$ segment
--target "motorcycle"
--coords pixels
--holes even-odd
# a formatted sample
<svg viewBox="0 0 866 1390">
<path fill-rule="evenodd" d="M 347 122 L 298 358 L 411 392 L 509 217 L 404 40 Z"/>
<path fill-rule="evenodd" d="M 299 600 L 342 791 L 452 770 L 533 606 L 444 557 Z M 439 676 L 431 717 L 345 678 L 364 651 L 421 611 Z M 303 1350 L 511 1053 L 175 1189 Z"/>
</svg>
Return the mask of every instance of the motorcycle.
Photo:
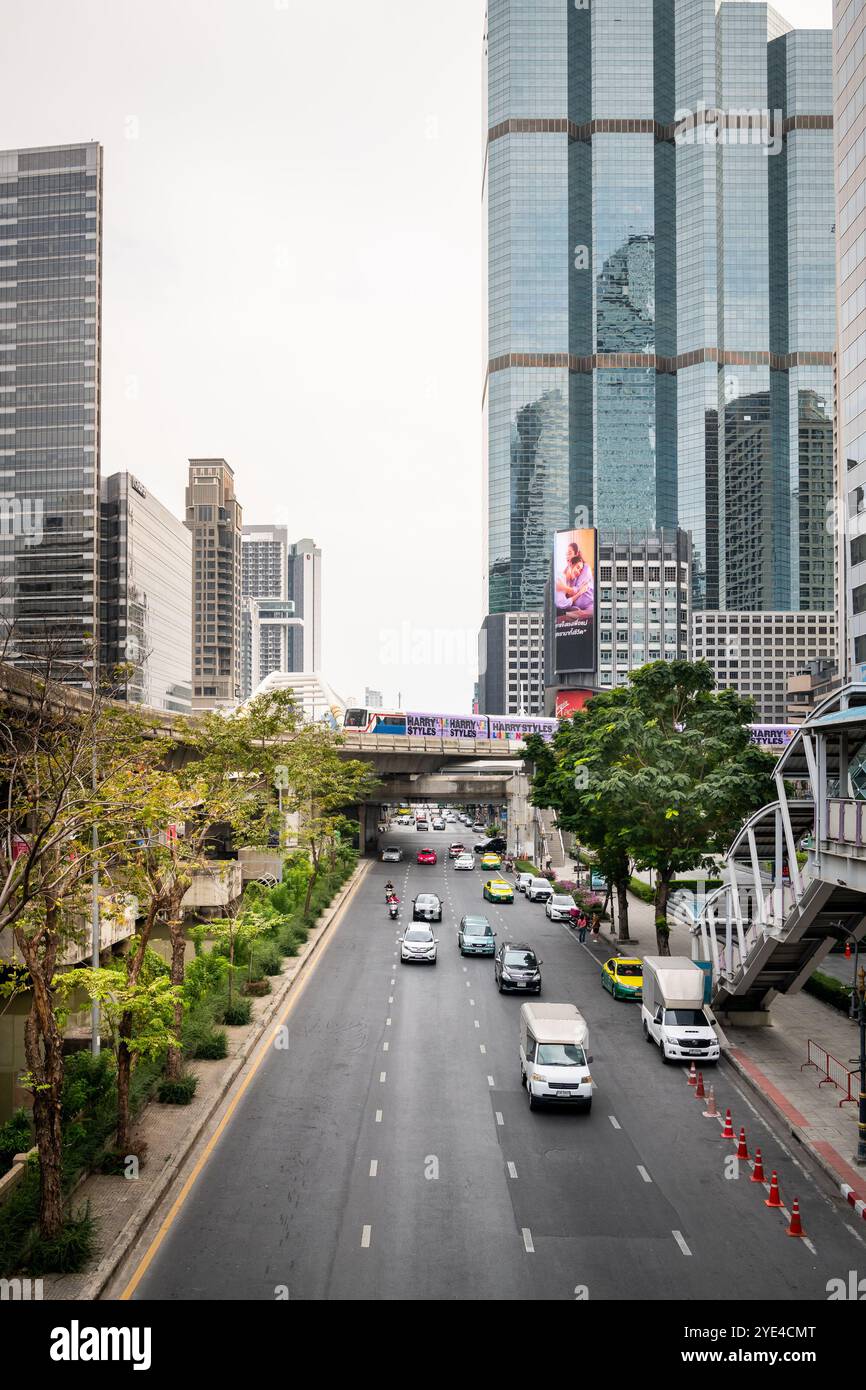
<svg viewBox="0 0 866 1390">
<path fill-rule="evenodd" d="M 388 911 L 390 920 L 395 921 L 399 918 L 399 903 L 397 899 L 394 899 L 388 902 Z"/>
</svg>

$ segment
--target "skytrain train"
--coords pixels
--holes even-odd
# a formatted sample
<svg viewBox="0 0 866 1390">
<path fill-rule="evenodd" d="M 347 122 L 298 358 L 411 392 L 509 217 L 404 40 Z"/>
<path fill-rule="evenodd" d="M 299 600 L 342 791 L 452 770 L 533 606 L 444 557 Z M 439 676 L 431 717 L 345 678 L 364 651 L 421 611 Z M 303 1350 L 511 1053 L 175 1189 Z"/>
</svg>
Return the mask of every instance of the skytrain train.
<svg viewBox="0 0 866 1390">
<path fill-rule="evenodd" d="M 364 733 L 396 736 L 480 739 L 520 742 L 529 734 L 538 733 L 546 740 L 551 740 L 559 725 L 558 719 L 514 716 L 470 715 L 455 715 L 397 710 L 372 709 L 356 707 L 347 709 L 342 721 L 343 728 Z M 796 726 L 753 724 L 749 726 L 752 742 L 780 755 L 796 732 Z"/>
</svg>

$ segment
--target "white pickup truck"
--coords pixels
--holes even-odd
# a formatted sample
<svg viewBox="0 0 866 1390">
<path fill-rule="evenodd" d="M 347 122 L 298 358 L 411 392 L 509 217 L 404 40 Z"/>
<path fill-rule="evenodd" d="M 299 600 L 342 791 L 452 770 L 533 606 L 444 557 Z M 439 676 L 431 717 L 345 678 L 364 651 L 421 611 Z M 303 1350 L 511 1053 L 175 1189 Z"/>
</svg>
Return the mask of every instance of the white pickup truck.
<svg viewBox="0 0 866 1390">
<path fill-rule="evenodd" d="M 643 962 L 643 981 L 641 1010 L 643 1029 L 646 1040 L 657 1044 L 665 1061 L 680 1060 L 700 1062 L 717 1062 L 720 1055 L 718 1036 L 704 1009 L 704 974 L 694 962 L 685 957 L 646 956 Z"/>
</svg>

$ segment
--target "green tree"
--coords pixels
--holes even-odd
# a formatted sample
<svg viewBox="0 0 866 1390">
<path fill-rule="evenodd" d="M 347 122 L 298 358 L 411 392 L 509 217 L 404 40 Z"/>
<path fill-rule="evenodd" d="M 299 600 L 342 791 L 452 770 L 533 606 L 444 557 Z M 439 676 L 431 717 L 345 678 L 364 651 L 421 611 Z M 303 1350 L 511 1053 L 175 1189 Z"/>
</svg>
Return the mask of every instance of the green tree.
<svg viewBox="0 0 866 1390">
<path fill-rule="evenodd" d="M 732 690 L 715 691 L 713 673 L 707 664 L 677 661 L 652 663 L 633 673 L 628 686 L 598 695 L 573 718 L 573 734 L 567 726 L 554 740 L 553 763 L 559 762 L 561 739 L 566 772 L 576 765 L 586 767 L 585 786 L 576 789 L 567 813 L 572 817 L 600 815 L 605 828 L 604 842 L 644 869 L 653 869 L 656 875 L 655 906 L 658 953 L 669 954 L 666 927 L 671 878 L 694 868 L 711 868 L 746 816 L 773 798 L 773 758 L 750 743 L 747 725 L 754 715 L 753 704 Z M 550 771 L 542 765 L 540 794 L 554 797 L 558 790 Z"/>
</svg>

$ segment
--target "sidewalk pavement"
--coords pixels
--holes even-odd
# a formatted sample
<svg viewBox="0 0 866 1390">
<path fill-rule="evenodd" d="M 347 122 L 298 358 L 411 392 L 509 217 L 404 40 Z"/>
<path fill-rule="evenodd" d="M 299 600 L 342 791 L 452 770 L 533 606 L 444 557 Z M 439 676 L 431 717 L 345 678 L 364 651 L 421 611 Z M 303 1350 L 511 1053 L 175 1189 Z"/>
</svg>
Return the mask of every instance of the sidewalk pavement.
<svg viewBox="0 0 866 1390">
<path fill-rule="evenodd" d="M 272 979 L 272 995 L 253 999 L 252 1019 L 250 1025 L 227 1028 L 228 1056 L 222 1061 L 191 1061 L 187 1067 L 199 1077 L 193 1101 L 187 1106 L 166 1105 L 153 1100 L 148 1103 L 135 1124 L 135 1133 L 147 1143 L 146 1157 L 137 1180 L 94 1173 L 84 1179 L 69 1200 L 74 1211 L 88 1203 L 96 1224 L 97 1246 L 94 1257 L 86 1269 L 76 1274 L 45 1276 L 43 1282 L 45 1299 L 92 1301 L 98 1299 L 145 1226 L 174 1177 L 227 1096 L 249 1057 L 258 1048 L 269 1026 L 279 1021 L 295 980 L 306 975 L 310 958 L 317 959 L 342 906 L 351 896 L 372 862 L 364 859 L 324 913 L 296 957 L 285 959 L 282 976 Z"/>
<path fill-rule="evenodd" d="M 735 1027 L 727 1020 L 722 1037 L 723 1057 L 761 1097 L 784 1126 L 809 1152 L 865 1220 L 866 1170 L 854 1164 L 858 1135 L 858 1108 L 856 1102 L 839 1105 L 846 1093 L 832 1084 L 820 1084 L 824 1075 L 813 1065 L 806 1065 L 808 1040 L 817 1044 L 850 1071 L 859 1067 L 859 1029 L 844 1014 L 803 991 L 793 996 L 777 996 L 770 1008 L 770 1027 Z M 604 922 L 598 941 L 586 940 L 601 962 L 613 954 L 643 956 L 657 953 L 653 906 L 629 894 L 629 932 L 637 940 L 620 946 Z M 670 954 L 692 956 L 692 938 L 687 928 L 674 924 L 670 932 Z M 855 1076 L 852 1093 L 859 1093 L 859 1076 Z"/>
</svg>

